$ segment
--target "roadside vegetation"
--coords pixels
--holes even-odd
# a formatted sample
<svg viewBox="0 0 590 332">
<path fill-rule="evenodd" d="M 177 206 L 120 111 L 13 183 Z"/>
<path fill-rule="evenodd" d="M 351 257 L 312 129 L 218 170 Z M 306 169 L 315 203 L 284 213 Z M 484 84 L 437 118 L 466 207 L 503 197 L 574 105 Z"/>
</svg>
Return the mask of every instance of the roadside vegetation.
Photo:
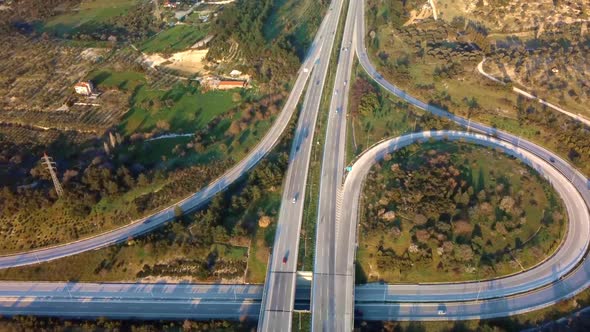
<svg viewBox="0 0 590 332">
<path fill-rule="evenodd" d="M 266 132 L 281 109 L 299 63 L 299 54 L 304 54 L 308 39 L 314 34 L 322 14 L 321 8 L 308 1 L 304 6 L 295 2 L 242 1 L 215 8 L 219 14 L 207 16 L 210 21 L 205 23 L 198 11 L 188 17 L 188 25 L 207 28 L 193 30 L 182 24 L 169 28 L 154 24 L 155 15 L 153 3 L 126 1 L 115 4 L 110 1 L 103 2 L 55 0 L 31 10 L 30 18 L 13 7 L 0 12 L 2 33 L 0 37 L 17 46 L 2 49 L 0 53 L 6 61 L 0 80 L 0 91 L 5 92 L 0 100 L 0 141 L 2 145 L 0 179 L 0 253 L 18 252 L 79 239 L 120 226 L 175 202 L 195 192 L 244 157 Z M 214 91 L 165 68 L 150 67 L 143 63 L 140 52 L 123 44 L 131 42 L 152 51 L 172 52 L 189 46 L 209 28 L 217 35 L 211 46 L 211 59 L 221 61 L 229 69 L 239 68 L 253 77 L 252 89 Z M 57 197 L 48 173 L 38 159 L 46 151 L 57 164 L 57 174 L 66 192 L 62 198 Z M 101 96 L 92 100 L 74 95 L 73 84 L 90 79 Z M 285 23 L 288 12 L 280 6 L 290 6 L 304 23 L 306 34 Z M 87 15 L 86 23 L 76 27 L 67 27 L 68 15 Z M 59 22 L 68 32 L 48 31 L 44 34 L 32 28 L 49 28 L 48 22 Z M 72 42 L 98 41 L 108 43 L 103 47 L 75 46 Z M 118 24 L 130 24 L 143 32 L 135 35 L 130 28 L 116 35 Z M 231 40 L 240 42 L 230 50 L 223 48 Z M 146 16 L 134 13 L 142 5 Z M 22 6 L 27 9 L 35 0 L 28 0 Z M 264 36 L 263 29 L 273 30 L 272 35 Z M 234 51 L 241 55 L 235 58 L 226 56 Z M 173 16 L 171 12 L 165 12 L 166 20 Z M 254 24 L 239 24 L 251 19 Z M 296 47 L 289 40 L 299 40 Z M 81 106 L 77 104 L 101 104 Z"/>
<path fill-rule="evenodd" d="M 427 112 L 423 111 L 392 95 L 370 79 L 362 67 L 357 63 L 353 69 L 349 99 L 349 104 L 347 138 L 347 161 L 351 162 L 355 157 L 382 139 L 395 137 L 410 133 L 427 130 L 458 129 L 456 125 L 447 120 L 436 117 Z"/>
<path fill-rule="evenodd" d="M 182 281 L 205 282 L 260 283 L 264 282 L 270 250 L 273 243 L 281 197 L 281 188 L 288 161 L 288 155 L 296 121 L 292 121 L 285 135 L 274 151 L 241 180 L 231 185 L 228 190 L 215 196 L 210 203 L 200 210 L 171 222 L 145 236 L 129 240 L 125 243 L 37 265 L 0 270 L 0 279 L 12 280 L 87 281 L 152 281 L 163 280 L 177 282 Z M 158 195 L 165 187 L 156 192 L 151 190 L 148 195 Z"/>
<path fill-rule="evenodd" d="M 581 55 L 588 47 L 588 34 L 581 34 L 584 29 L 583 24 L 564 19 L 560 22 L 543 22 L 544 33 L 529 38 L 525 36 L 511 37 L 512 32 L 494 36 L 496 26 L 477 19 L 463 12 L 465 8 L 444 2 L 440 9 L 443 18 L 435 22 L 430 16 L 420 19 L 416 18 L 424 2 L 416 1 L 378 1 L 368 0 L 367 5 L 367 49 L 372 61 L 387 79 L 425 101 L 452 112 L 521 136 L 541 144 L 567 158 L 583 172 L 590 175 L 590 144 L 587 139 L 590 129 L 574 119 L 514 93 L 511 87 L 516 86 L 554 102 L 574 113 L 586 114 L 583 106 L 588 94 L 587 77 L 572 68 L 587 65 L 587 59 Z M 489 63 L 503 71 L 499 78 L 509 80 L 507 85 L 497 84 L 477 72 L 477 65 L 484 57 L 491 59 Z M 497 8 L 506 12 L 506 3 L 485 7 L 484 2 L 477 2 L 474 10 Z M 533 67 L 526 65 L 534 60 L 541 67 Z M 575 6 L 576 1 L 562 6 Z M 517 28 L 521 24 L 510 21 Z"/>
<path fill-rule="evenodd" d="M 318 5 L 314 5 L 312 1 L 275 0 L 253 0 L 251 1 L 239 1 L 223 10 L 211 27 L 211 33 L 217 37 L 212 41 L 207 55 L 208 59 L 224 59 L 227 63 L 242 69 L 244 73 L 250 74 L 260 83 L 262 91 L 289 89 L 286 85 L 299 69 L 300 63 L 320 23 L 329 1 L 323 0 Z M 291 20 L 300 23 L 295 26 L 285 23 Z"/>
<path fill-rule="evenodd" d="M 2 318 L 0 321 L 0 329 L 4 331 L 33 331 L 56 332 L 83 332 L 116 331 L 151 332 L 155 331 L 170 332 L 198 331 L 239 332 L 250 332 L 256 328 L 256 321 L 246 321 L 242 322 L 213 320 L 207 321 L 194 321 L 190 320 L 178 321 L 167 321 L 109 320 L 102 318 L 95 320 L 80 320 L 51 318 L 28 316 L 17 316 L 10 318 Z"/>
<path fill-rule="evenodd" d="M 463 143 L 452 143 L 442 141 L 409 146 L 391 155 L 386 155 L 383 161 L 375 165 L 368 177 L 363 192 L 363 207 L 360 226 L 358 260 L 364 273 L 356 277 L 359 283 L 376 281 L 395 282 L 430 282 L 484 280 L 518 272 L 538 264 L 557 249 L 566 230 L 567 215 L 560 199 L 547 182 L 526 165 L 496 150 Z"/>
</svg>

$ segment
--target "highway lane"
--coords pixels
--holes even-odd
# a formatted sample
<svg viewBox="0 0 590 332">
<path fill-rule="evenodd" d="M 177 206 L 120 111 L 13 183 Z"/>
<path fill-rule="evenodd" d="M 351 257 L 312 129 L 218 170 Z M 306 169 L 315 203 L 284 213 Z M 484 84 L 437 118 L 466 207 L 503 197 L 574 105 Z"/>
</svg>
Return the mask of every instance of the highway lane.
<svg viewBox="0 0 590 332">
<path fill-rule="evenodd" d="M 340 217 L 337 213 L 341 202 L 341 197 L 340 193 L 345 163 L 346 129 L 346 111 L 348 106 L 349 80 L 351 76 L 354 57 L 353 47 L 354 14 L 357 9 L 357 1 L 350 1 L 342 39 L 330 104 L 324 146 L 320 181 L 319 200 L 316 227 L 316 240 L 314 262 L 314 272 L 311 309 L 312 315 L 312 331 L 343 331 L 352 330 L 354 319 L 352 295 L 348 296 L 347 288 L 341 286 L 347 283 L 353 284 L 354 276 L 354 271 L 336 264 L 337 239 L 339 232 L 339 221 Z"/>
<path fill-rule="evenodd" d="M 0 315 L 8 316 L 15 315 L 34 315 L 79 318 L 87 318 L 106 317 L 120 319 L 226 319 L 236 320 L 249 319 L 254 320 L 258 318 L 263 285 L 185 284 L 153 283 L 87 283 L 65 282 L 2 282 L 0 286 Z M 311 282 L 298 277 L 294 301 L 304 306 L 309 303 Z"/>
<path fill-rule="evenodd" d="M 290 331 L 294 301 L 299 243 L 309 164 L 317 118 L 331 53 L 343 3 L 343 0 L 334 0 L 329 8 L 317 38 L 320 51 L 315 61 L 310 82 L 307 89 L 298 123 L 294 140 L 290 153 L 289 164 L 285 179 L 279 216 L 267 280 L 264 303 L 259 323 L 259 331 Z"/>
<path fill-rule="evenodd" d="M 255 319 L 258 314 L 262 289 L 261 285 L 174 284 L 160 283 L 152 284 L 130 283 L 119 284 L 63 282 L 59 283 L 39 282 L 2 282 L 0 286 L 0 315 L 31 315 L 84 318 L 108 317 L 122 319 L 221 319 Z"/>
<path fill-rule="evenodd" d="M 175 216 L 175 207 L 179 206 L 186 213 L 196 210 L 207 202 L 215 195 L 224 190 L 232 183 L 254 167 L 276 144 L 287 126 L 295 110 L 306 83 L 311 73 L 311 69 L 320 54 L 323 33 L 318 35 L 310 47 L 308 54 L 302 65 L 290 94 L 282 110 L 267 133 L 246 157 L 217 179 L 194 194 L 147 217 L 136 220 L 120 228 L 87 238 L 61 245 L 15 254 L 0 256 L 0 268 L 5 268 L 28 265 L 52 260 L 116 244 L 149 232 L 169 221 L 173 220 Z"/>
</svg>

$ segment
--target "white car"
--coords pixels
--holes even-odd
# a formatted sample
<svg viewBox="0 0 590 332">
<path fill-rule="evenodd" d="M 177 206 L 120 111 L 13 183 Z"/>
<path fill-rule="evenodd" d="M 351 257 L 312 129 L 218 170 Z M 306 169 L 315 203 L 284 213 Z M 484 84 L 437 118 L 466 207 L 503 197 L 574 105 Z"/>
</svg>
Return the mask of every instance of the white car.
<svg viewBox="0 0 590 332">
<path fill-rule="evenodd" d="M 439 310 L 438 311 L 438 315 L 441 316 L 446 315 L 446 311 L 441 309 Z"/>
<path fill-rule="evenodd" d="M 294 198 L 293 196 L 292 201 L 293 204 L 297 202 L 297 198 L 295 196 Z"/>
</svg>

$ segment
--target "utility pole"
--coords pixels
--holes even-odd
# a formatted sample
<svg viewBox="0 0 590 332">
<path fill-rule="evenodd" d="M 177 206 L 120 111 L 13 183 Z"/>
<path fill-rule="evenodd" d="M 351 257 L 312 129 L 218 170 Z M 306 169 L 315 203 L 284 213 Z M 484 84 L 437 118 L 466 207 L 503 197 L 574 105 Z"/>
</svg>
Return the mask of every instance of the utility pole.
<svg viewBox="0 0 590 332">
<path fill-rule="evenodd" d="M 43 158 L 43 162 L 47 167 L 51 176 L 54 186 L 56 192 L 59 198 L 63 195 L 63 190 L 55 172 L 56 170 L 56 163 L 52 161 L 52 158 L 48 156 L 45 152 Z"/>
</svg>

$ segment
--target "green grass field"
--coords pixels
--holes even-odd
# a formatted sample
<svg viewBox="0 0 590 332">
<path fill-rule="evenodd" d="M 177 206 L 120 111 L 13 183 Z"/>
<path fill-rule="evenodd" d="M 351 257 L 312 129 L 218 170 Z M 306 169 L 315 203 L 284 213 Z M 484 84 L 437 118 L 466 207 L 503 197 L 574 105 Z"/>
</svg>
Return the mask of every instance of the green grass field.
<svg viewBox="0 0 590 332">
<path fill-rule="evenodd" d="M 169 125 L 170 131 L 179 132 L 192 132 L 203 127 L 216 116 L 226 112 L 237 104 L 232 101 L 232 92 L 224 91 L 213 91 L 202 93 L 199 89 L 179 85 L 168 91 L 152 90 L 145 86 L 141 86 L 132 97 L 132 109 L 126 114 L 121 126 L 126 134 L 131 134 L 137 132 L 148 132 L 155 128 L 159 121 L 164 121 Z"/>
<path fill-rule="evenodd" d="M 206 36 L 206 31 L 199 27 L 192 25 L 177 25 L 152 37 L 139 46 L 142 51 L 148 53 L 171 53 L 184 50 L 193 45 Z"/>
<path fill-rule="evenodd" d="M 118 16 L 125 14 L 132 7 L 140 2 L 137 0 L 83 0 L 77 9 L 54 17 L 41 26 L 42 30 L 54 33 L 60 36 L 66 34 L 70 34 L 85 27 L 96 26 Z"/>
<path fill-rule="evenodd" d="M 110 89 L 114 88 L 126 91 L 134 91 L 139 86 L 146 83 L 145 74 L 135 71 L 117 71 L 106 69 L 102 69 L 90 73 L 87 78 L 92 81 L 95 86 L 100 86 L 101 88 Z"/>
</svg>

